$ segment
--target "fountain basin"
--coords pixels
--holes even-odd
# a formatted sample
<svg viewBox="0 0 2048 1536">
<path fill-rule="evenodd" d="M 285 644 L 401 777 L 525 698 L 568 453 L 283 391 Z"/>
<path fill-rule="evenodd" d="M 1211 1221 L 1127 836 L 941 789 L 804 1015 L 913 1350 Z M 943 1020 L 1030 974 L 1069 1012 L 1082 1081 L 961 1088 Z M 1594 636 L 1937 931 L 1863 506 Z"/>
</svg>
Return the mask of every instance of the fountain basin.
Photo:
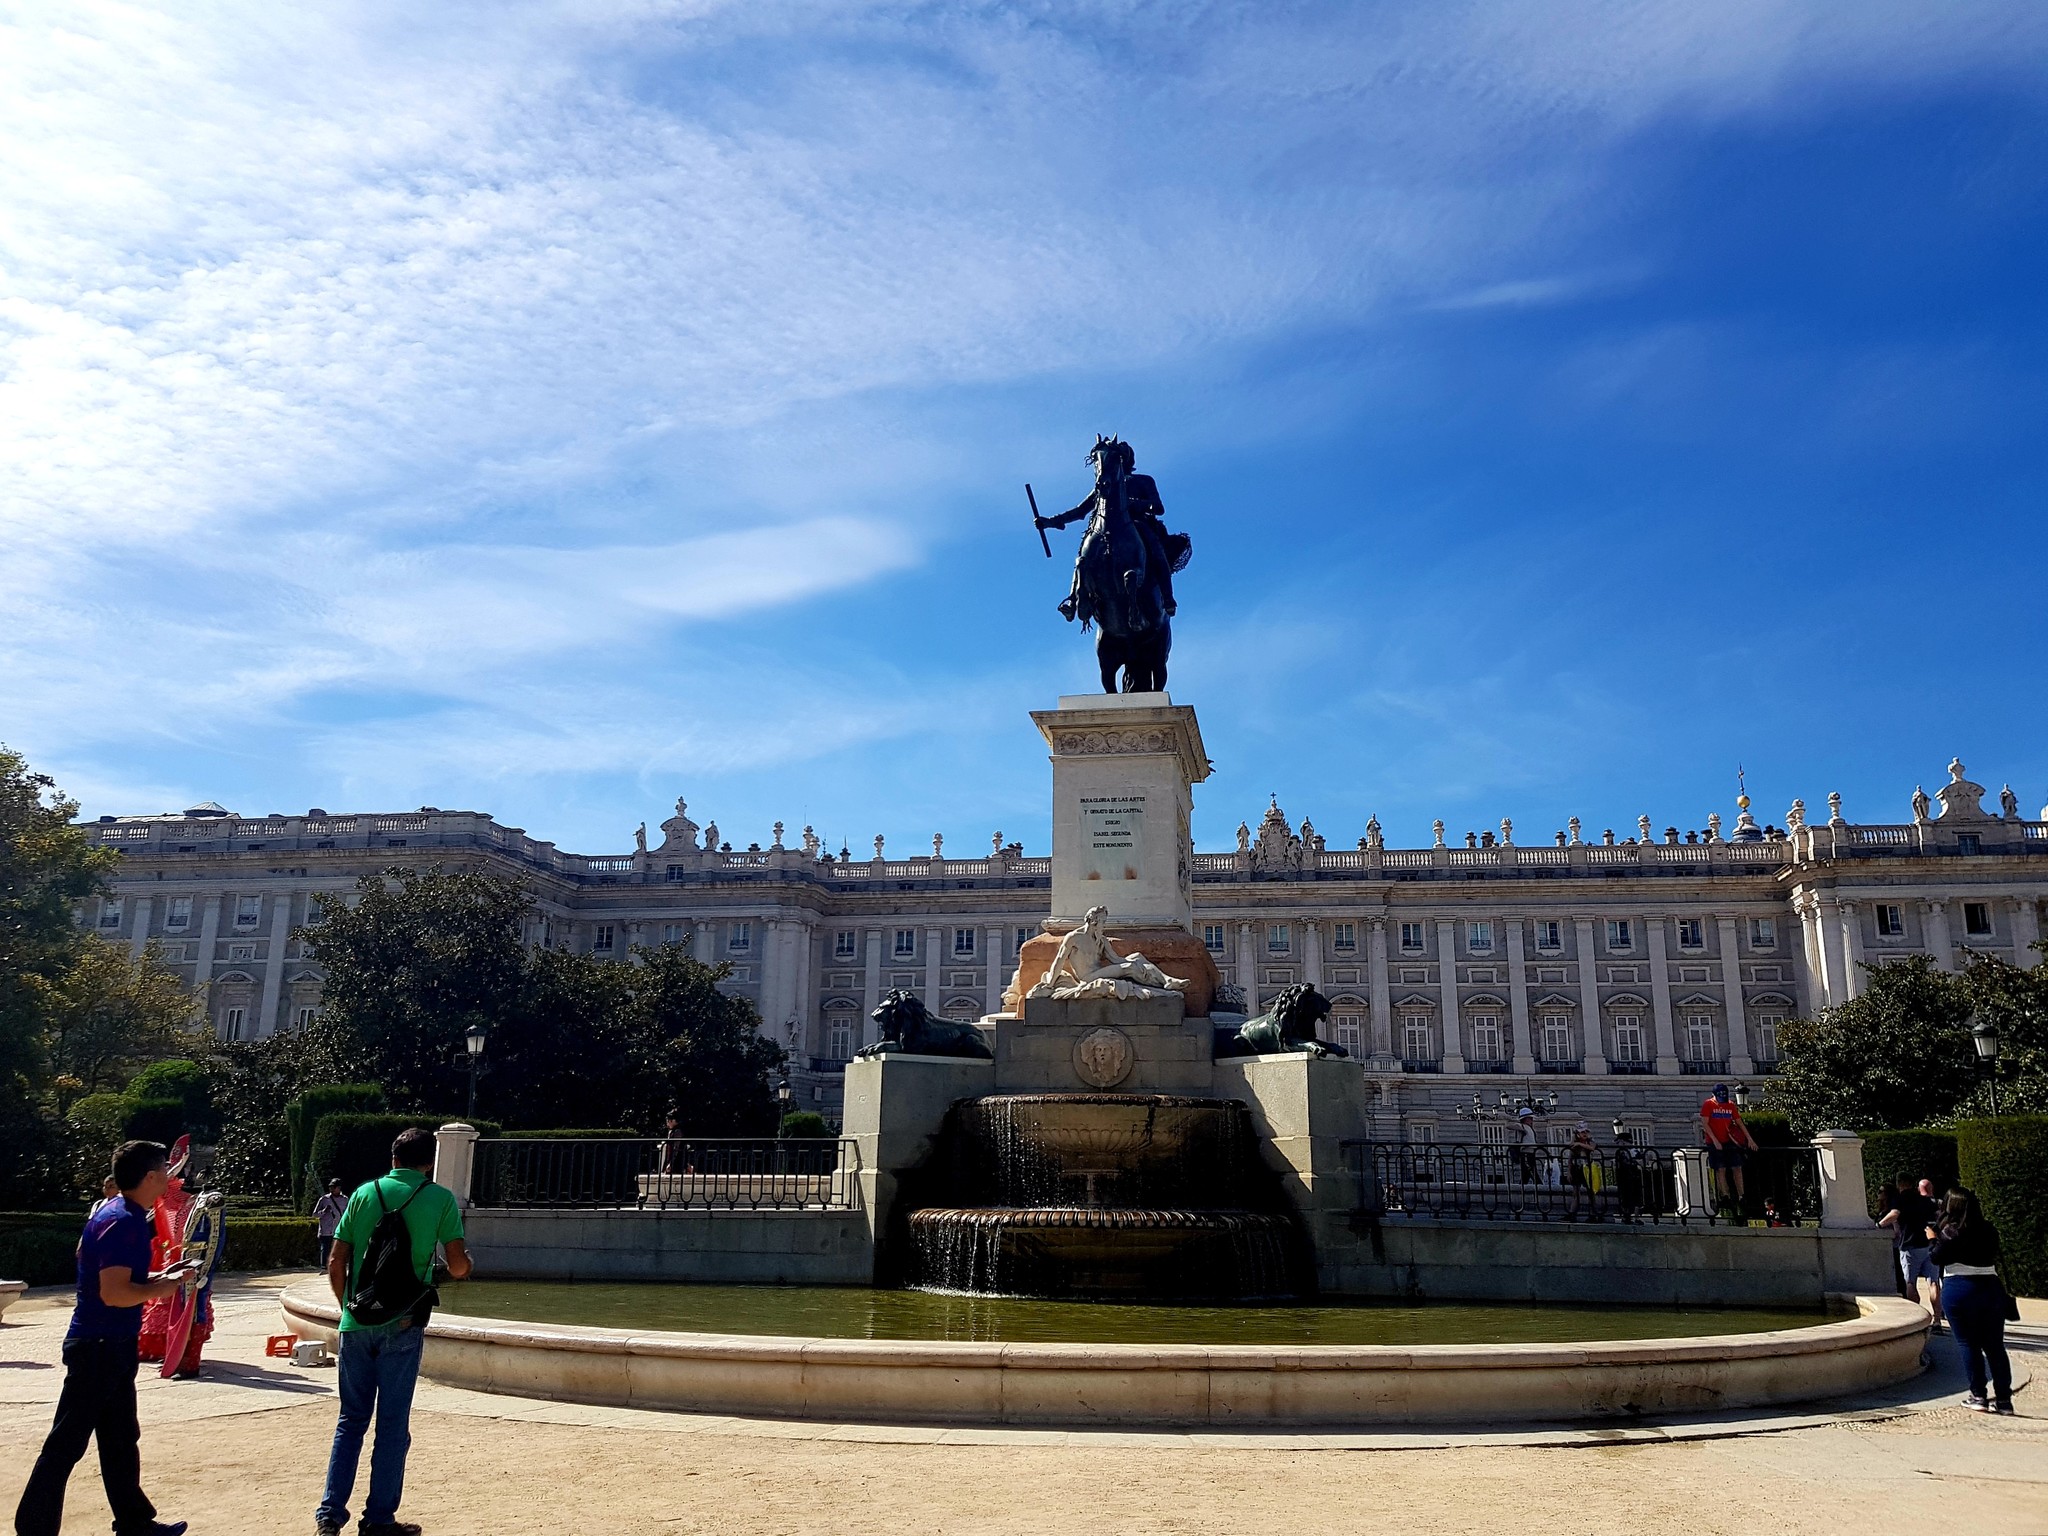
<svg viewBox="0 0 2048 1536">
<path fill-rule="evenodd" d="M 1858 1315 L 1809 1327 L 1739 1335 L 1568 1344 L 1272 1347 L 1221 1345 L 1020 1344 L 833 1339 L 660 1332 L 438 1315 L 428 1329 L 424 1369 L 431 1380 L 511 1395 L 621 1406 L 862 1422 L 1022 1425 L 1251 1427 L 1534 1422 L 1712 1411 L 1819 1399 L 1883 1387 L 1917 1374 L 1928 1314 L 1894 1296 L 1842 1298 Z M 339 1311 L 330 1290 L 311 1282 L 290 1288 L 282 1299 L 285 1327 L 299 1336 L 334 1340 Z"/>
</svg>

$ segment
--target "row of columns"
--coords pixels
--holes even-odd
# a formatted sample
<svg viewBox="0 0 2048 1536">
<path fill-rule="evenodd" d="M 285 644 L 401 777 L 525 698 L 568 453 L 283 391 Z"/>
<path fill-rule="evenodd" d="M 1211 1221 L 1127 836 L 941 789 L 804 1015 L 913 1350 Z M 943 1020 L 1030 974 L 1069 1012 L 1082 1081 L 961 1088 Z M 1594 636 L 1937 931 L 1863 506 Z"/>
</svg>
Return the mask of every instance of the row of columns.
<svg viewBox="0 0 2048 1536">
<path fill-rule="evenodd" d="M 1653 1043 L 1657 1073 L 1676 1076 L 1679 1067 L 1665 915 L 1638 918 L 1645 931 L 1650 972 Z M 1513 1072 L 1530 1076 L 1536 1069 L 1523 918 L 1500 918 L 1508 972 L 1509 1011 L 1513 1042 Z M 1583 1071 L 1594 1076 L 1608 1071 L 1602 1035 L 1594 917 L 1575 916 Z M 1442 1034 L 1442 1067 L 1448 1073 L 1466 1070 L 1455 940 L 1456 918 L 1435 918 L 1438 965 L 1438 1013 Z M 1731 1072 L 1751 1072 L 1735 915 L 1717 915 L 1723 1007 Z M 1373 1039 L 1386 1039 L 1395 1056 L 1401 1054 L 1393 1029 L 1388 944 L 1389 917 L 1369 916 L 1363 919 L 1367 932 L 1368 995 Z M 1255 944 L 1255 924 L 1242 920 L 1238 926 L 1237 976 L 1251 1014 L 1261 1010 L 1258 971 L 1262 956 Z M 1323 990 L 1322 919 L 1297 920 L 1303 936 L 1303 980 Z"/>
<path fill-rule="evenodd" d="M 1863 926 L 1863 909 L 1877 904 L 1872 900 L 1808 891 L 1795 894 L 1793 906 L 1800 921 L 1803 1001 L 1809 1011 L 1844 1003 L 1864 993 L 1867 955 Z M 1926 949 L 1941 970 L 1955 971 L 1955 946 L 1947 915 L 1953 898 L 1920 898 Z M 2040 940 L 2040 923 L 2036 902 L 2025 897 L 1985 898 L 1986 902 L 2001 900 L 2009 913 L 2015 964 L 2026 967 L 2036 962 L 2032 946 Z"/>
</svg>

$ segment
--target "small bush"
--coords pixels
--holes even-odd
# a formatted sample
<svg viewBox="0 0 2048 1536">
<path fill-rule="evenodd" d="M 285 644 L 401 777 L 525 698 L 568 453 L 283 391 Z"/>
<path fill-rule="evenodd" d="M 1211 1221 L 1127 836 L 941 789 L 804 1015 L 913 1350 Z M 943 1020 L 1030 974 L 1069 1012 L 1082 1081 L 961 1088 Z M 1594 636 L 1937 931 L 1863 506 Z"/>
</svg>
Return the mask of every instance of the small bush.
<svg viewBox="0 0 2048 1536">
<path fill-rule="evenodd" d="M 2026 1115 L 1960 1122 L 1955 1129 L 1959 1179 L 1978 1195 L 1986 1215 L 2000 1233 L 2004 1277 L 2017 1293 L 2030 1296 L 2048 1295 L 2048 1115 Z"/>
<path fill-rule="evenodd" d="M 1759 1147 L 1785 1147 L 1805 1144 L 1804 1139 L 1797 1136 L 1792 1130 L 1788 1116 L 1779 1112 L 1767 1110 L 1751 1110 L 1743 1113 L 1743 1121 Z"/>
<path fill-rule="evenodd" d="M 131 1080 L 126 1091 L 128 1098 L 136 1103 L 172 1100 L 179 1106 L 174 1120 L 178 1128 L 167 1137 L 157 1138 L 172 1142 L 179 1134 L 189 1134 L 195 1143 L 211 1144 L 219 1134 L 219 1122 L 212 1103 L 210 1086 L 201 1065 L 189 1060 L 171 1060 L 152 1064 Z"/>
<path fill-rule="evenodd" d="M 821 1139 L 832 1137 L 831 1128 L 822 1115 L 814 1111 L 794 1111 L 786 1115 L 781 1122 L 781 1134 L 786 1139 Z"/>
<path fill-rule="evenodd" d="M 386 1114 L 327 1114 L 322 1118 L 314 1138 L 310 1160 L 315 1173 L 310 1187 L 323 1190 L 329 1178 L 339 1178 L 348 1192 L 390 1170 L 392 1143 L 401 1132 L 414 1126 L 432 1132 L 457 1117 L 444 1114 L 420 1115 Z M 497 1137 L 502 1129 L 493 1122 L 469 1121 L 481 1134 Z"/>
<path fill-rule="evenodd" d="M 186 1132 L 186 1115 L 184 1102 L 178 1098 L 139 1099 L 124 1097 L 126 1113 L 122 1129 L 123 1139 L 151 1140 L 170 1147 Z"/>
<path fill-rule="evenodd" d="M 1865 1131 L 1863 1151 L 1866 1192 L 1873 1219 L 1881 1212 L 1887 1192 L 1900 1174 L 1933 1179 L 1938 1197 L 1959 1181 L 1957 1139 L 1953 1132 L 1932 1130 Z"/>
</svg>

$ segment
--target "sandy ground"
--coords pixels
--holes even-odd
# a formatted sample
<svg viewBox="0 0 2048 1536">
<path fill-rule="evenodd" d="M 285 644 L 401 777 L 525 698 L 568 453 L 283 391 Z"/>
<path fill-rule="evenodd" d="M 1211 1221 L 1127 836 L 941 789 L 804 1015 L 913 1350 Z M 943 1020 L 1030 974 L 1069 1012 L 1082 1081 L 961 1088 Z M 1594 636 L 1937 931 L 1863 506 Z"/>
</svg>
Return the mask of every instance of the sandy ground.
<svg viewBox="0 0 2048 1536">
<path fill-rule="evenodd" d="M 403 1515 L 437 1536 L 495 1533 L 904 1533 L 1241 1533 L 1682 1531 L 1693 1536 L 1867 1532 L 1936 1526 L 1984 1535 L 2048 1532 L 2048 1416 L 2028 1390 L 2014 1420 L 1966 1413 L 1958 1404 L 1960 1378 L 1941 1339 L 1936 1371 L 1881 1404 L 1756 1418 L 1736 1426 L 1679 1426 L 1620 1444 L 1579 1436 L 1466 1433 L 1273 1439 L 1239 1436 L 877 1430 L 535 1404 L 422 1384 Z M 276 1328 L 275 1280 L 253 1279 L 225 1291 L 205 1381 L 143 1384 L 145 1484 L 167 1518 L 191 1519 L 195 1536 L 310 1531 L 334 1419 L 331 1371 L 302 1371 L 262 1358 L 262 1336 Z M 16 1497 L 45 1430 L 61 1372 L 55 1360 L 69 1299 L 44 1292 L 17 1305 L 0 1331 L 0 1500 Z M 74 1477 L 65 1533 L 104 1532 L 108 1517 L 90 1454 Z M 2022 1356 L 2048 1357 L 2048 1330 L 2024 1326 L 2015 1341 Z"/>
</svg>

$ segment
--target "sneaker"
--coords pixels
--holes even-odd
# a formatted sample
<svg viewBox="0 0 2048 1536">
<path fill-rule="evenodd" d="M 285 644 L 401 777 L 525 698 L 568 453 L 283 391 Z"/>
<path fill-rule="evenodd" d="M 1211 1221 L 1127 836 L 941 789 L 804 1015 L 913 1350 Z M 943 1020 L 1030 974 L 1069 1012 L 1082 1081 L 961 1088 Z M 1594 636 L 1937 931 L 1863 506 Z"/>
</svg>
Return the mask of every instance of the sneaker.
<svg viewBox="0 0 2048 1536">
<path fill-rule="evenodd" d="M 359 1536 L 423 1536 L 422 1527 L 415 1523 L 401 1522 L 390 1522 L 374 1524 L 363 1523 L 359 1527 Z"/>
<path fill-rule="evenodd" d="M 332 1521 L 323 1519 L 316 1519 L 316 1536 L 341 1536 L 343 1529 L 342 1525 Z"/>
<path fill-rule="evenodd" d="M 1998 1415 L 2016 1416 L 2016 1409 L 2010 1401 L 2002 1401 L 1994 1403 L 1991 1411 Z"/>
<path fill-rule="evenodd" d="M 166 1522 L 156 1522 L 145 1528 L 141 1536 L 183 1536 L 189 1527 L 186 1521 Z"/>
<path fill-rule="evenodd" d="M 1990 1406 L 1986 1399 L 1973 1393 L 1967 1393 L 1963 1401 L 1963 1406 L 1970 1411 L 1987 1412 Z"/>
</svg>

